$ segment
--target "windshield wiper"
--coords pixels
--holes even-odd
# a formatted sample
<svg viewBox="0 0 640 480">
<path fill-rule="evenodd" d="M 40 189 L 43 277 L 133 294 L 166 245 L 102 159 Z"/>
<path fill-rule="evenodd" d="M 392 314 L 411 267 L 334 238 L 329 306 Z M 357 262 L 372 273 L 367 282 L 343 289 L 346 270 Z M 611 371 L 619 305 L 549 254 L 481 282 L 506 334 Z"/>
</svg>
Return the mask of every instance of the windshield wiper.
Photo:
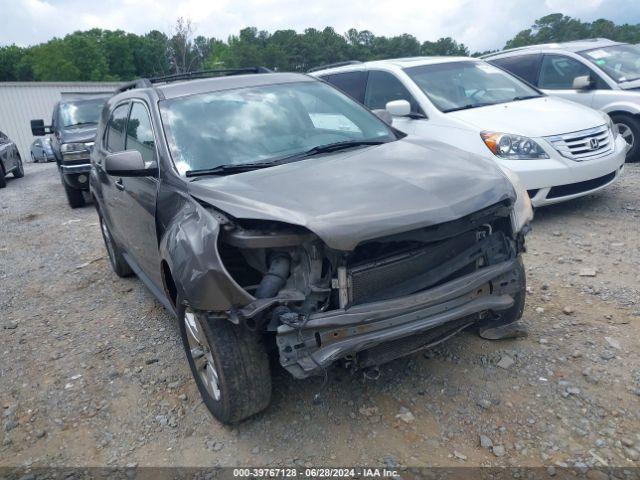
<svg viewBox="0 0 640 480">
<path fill-rule="evenodd" d="M 97 122 L 91 121 L 87 122 L 81 122 L 68 125 L 64 126 L 67 127 L 71 127 L 83 125 L 89 125 L 89 124 L 93 125 L 97 124 Z"/>
<path fill-rule="evenodd" d="M 293 155 L 293 157 L 302 156 L 311 156 L 317 154 L 324 153 L 346 149 L 361 146 L 379 145 L 387 142 L 378 140 L 365 140 L 363 141 L 347 141 L 339 142 L 316 146 L 298 155 Z"/>
<path fill-rule="evenodd" d="M 288 163 L 318 154 L 341 150 L 358 146 L 377 145 L 387 143 L 384 141 L 370 140 L 364 141 L 348 141 L 316 146 L 306 151 L 273 160 L 272 161 L 240 164 L 225 164 L 207 169 L 189 170 L 184 174 L 188 177 L 193 177 L 207 175 L 227 175 L 246 172 L 258 169 L 270 167 Z"/>
<path fill-rule="evenodd" d="M 447 113 L 457 111 L 475 108 L 490 105 L 492 105 L 492 103 L 479 103 L 477 104 L 469 104 L 459 107 L 443 110 L 443 113 Z"/>
<path fill-rule="evenodd" d="M 226 175 L 245 172 L 263 168 L 267 168 L 278 164 L 282 162 L 260 162 L 256 163 L 234 164 L 225 164 L 210 168 L 205 169 L 189 170 L 185 172 L 185 177 L 193 177 L 207 175 Z"/>
<path fill-rule="evenodd" d="M 533 95 L 517 96 L 512 98 L 512 101 L 517 101 L 541 97 L 542 95 L 535 94 L 537 95 Z"/>
</svg>

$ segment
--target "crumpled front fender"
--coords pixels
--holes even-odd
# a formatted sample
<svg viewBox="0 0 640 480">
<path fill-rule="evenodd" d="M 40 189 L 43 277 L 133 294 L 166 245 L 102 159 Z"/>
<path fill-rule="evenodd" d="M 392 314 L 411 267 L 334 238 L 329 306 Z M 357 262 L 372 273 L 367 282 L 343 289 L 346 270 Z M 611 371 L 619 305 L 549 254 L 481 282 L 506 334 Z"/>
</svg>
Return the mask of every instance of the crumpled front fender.
<svg viewBox="0 0 640 480">
<path fill-rule="evenodd" d="M 235 282 L 224 267 L 217 248 L 220 224 L 213 215 L 200 205 L 194 202 L 186 202 L 180 212 L 175 215 L 171 224 L 167 226 L 160 243 L 160 255 L 169 266 L 179 296 L 194 309 L 219 312 L 228 310 L 233 307 L 246 305 L 254 299 Z"/>
</svg>

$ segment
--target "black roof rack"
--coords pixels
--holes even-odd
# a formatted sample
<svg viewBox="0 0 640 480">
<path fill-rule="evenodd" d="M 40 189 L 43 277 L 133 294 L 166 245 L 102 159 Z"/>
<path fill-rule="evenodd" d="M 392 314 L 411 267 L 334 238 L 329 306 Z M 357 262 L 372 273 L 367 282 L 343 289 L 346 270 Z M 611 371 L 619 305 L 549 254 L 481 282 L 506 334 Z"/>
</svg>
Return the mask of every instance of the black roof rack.
<svg viewBox="0 0 640 480">
<path fill-rule="evenodd" d="M 257 73 L 273 73 L 273 71 L 265 67 L 244 67 L 246 68 L 224 69 L 215 69 L 195 71 L 150 78 L 143 78 L 124 84 L 116 90 L 117 93 L 138 88 L 148 88 L 157 83 L 168 83 L 176 81 L 223 76 Z"/>
<path fill-rule="evenodd" d="M 312 68 L 307 71 L 309 73 L 313 72 L 330 68 L 334 68 L 344 66 L 357 64 L 361 64 L 363 62 L 356 60 L 352 60 L 350 61 L 346 61 L 338 62 L 322 65 Z"/>
</svg>

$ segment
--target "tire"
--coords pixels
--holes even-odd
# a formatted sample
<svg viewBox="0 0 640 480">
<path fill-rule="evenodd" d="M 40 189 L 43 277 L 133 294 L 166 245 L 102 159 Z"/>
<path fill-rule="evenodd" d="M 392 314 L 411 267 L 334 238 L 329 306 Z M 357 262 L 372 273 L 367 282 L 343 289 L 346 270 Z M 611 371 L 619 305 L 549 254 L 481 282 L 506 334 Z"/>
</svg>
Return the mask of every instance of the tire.
<svg viewBox="0 0 640 480">
<path fill-rule="evenodd" d="M 271 398 L 271 376 L 268 356 L 260 334 L 234 324 L 225 319 L 210 320 L 186 307 L 179 298 L 178 314 L 183 345 L 191 371 L 204 403 L 215 418 L 225 424 L 236 423 L 262 411 L 269 405 Z"/>
<path fill-rule="evenodd" d="M 16 178 L 23 178 L 24 176 L 24 166 L 22 161 L 20 157 L 18 157 L 18 164 L 17 168 L 13 171 L 13 176 Z"/>
<path fill-rule="evenodd" d="M 72 209 L 80 208 L 85 206 L 85 200 L 82 191 L 71 187 L 66 184 L 63 178 L 63 184 L 68 202 Z"/>
<path fill-rule="evenodd" d="M 122 278 L 130 277 L 134 273 L 122 254 L 122 251 L 113 239 L 106 224 L 103 219 L 102 215 L 98 212 L 99 216 L 99 221 L 102 235 L 108 255 L 111 266 L 116 275 Z"/>
<path fill-rule="evenodd" d="M 4 188 L 6 187 L 6 183 L 5 172 L 1 162 L 0 163 L 0 188 Z"/>
<path fill-rule="evenodd" d="M 620 133 L 623 137 L 631 146 L 626 155 L 626 162 L 636 162 L 640 160 L 640 121 L 636 116 L 628 114 L 615 114 L 611 116 L 613 123 L 617 126 Z"/>
<path fill-rule="evenodd" d="M 39 163 L 39 161 L 34 155 L 32 151 L 31 153 L 31 157 L 32 163 Z"/>
<path fill-rule="evenodd" d="M 518 289 L 514 296 L 514 304 L 506 310 L 499 311 L 495 317 L 487 321 L 481 322 L 480 327 L 487 328 L 493 328 L 511 324 L 520 320 L 524 312 L 526 296 L 526 273 L 521 255 L 518 259 L 517 273 L 518 277 Z"/>
</svg>

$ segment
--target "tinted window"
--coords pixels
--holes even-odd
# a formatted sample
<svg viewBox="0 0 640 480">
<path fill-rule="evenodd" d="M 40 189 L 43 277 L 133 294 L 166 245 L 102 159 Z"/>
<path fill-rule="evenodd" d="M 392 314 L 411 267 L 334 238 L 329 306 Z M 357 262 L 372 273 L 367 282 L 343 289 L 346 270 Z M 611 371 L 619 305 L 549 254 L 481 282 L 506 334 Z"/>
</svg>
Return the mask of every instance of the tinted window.
<svg viewBox="0 0 640 480">
<path fill-rule="evenodd" d="M 144 105 L 134 101 L 132 106 L 130 116 L 127 123 L 126 150 L 136 150 L 140 152 L 144 161 L 147 165 L 155 160 L 155 143 L 150 119 L 147 110 Z"/>
<path fill-rule="evenodd" d="M 387 72 L 379 71 L 370 71 L 368 79 L 365 100 L 365 105 L 371 109 L 385 109 L 387 103 L 390 101 L 403 99 L 408 101 L 411 105 L 413 112 L 418 112 L 418 107 L 417 102 L 402 83 L 393 75 Z"/>
<path fill-rule="evenodd" d="M 559 55 L 544 55 L 540 72 L 539 82 L 538 87 L 545 89 L 573 89 L 573 82 L 576 77 L 588 75 L 596 82 L 596 88 L 608 88 L 608 86 L 589 68 L 584 64 L 570 57 Z"/>
<path fill-rule="evenodd" d="M 174 162 L 179 172 L 211 168 L 224 165 L 274 161 L 302 155 L 315 147 L 350 141 L 370 141 L 389 142 L 396 138 L 386 124 L 357 103 L 337 90 L 321 82 L 300 82 L 205 93 L 165 100 L 160 103 L 164 126 Z"/>
<path fill-rule="evenodd" d="M 350 72 L 330 75 L 322 77 L 320 77 L 329 82 L 336 87 L 360 102 L 360 103 L 364 103 L 367 74 L 366 72 L 359 71 L 357 72 Z"/>
<path fill-rule="evenodd" d="M 531 55 L 524 55 L 490 60 L 491 63 L 508 71 L 520 78 L 534 85 L 536 84 L 541 57 L 538 53 Z"/>
<path fill-rule="evenodd" d="M 125 147 L 125 136 L 124 132 L 126 123 L 129 106 L 128 103 L 117 107 L 112 113 L 106 128 L 106 133 L 107 149 L 112 152 L 124 151 Z"/>
</svg>

